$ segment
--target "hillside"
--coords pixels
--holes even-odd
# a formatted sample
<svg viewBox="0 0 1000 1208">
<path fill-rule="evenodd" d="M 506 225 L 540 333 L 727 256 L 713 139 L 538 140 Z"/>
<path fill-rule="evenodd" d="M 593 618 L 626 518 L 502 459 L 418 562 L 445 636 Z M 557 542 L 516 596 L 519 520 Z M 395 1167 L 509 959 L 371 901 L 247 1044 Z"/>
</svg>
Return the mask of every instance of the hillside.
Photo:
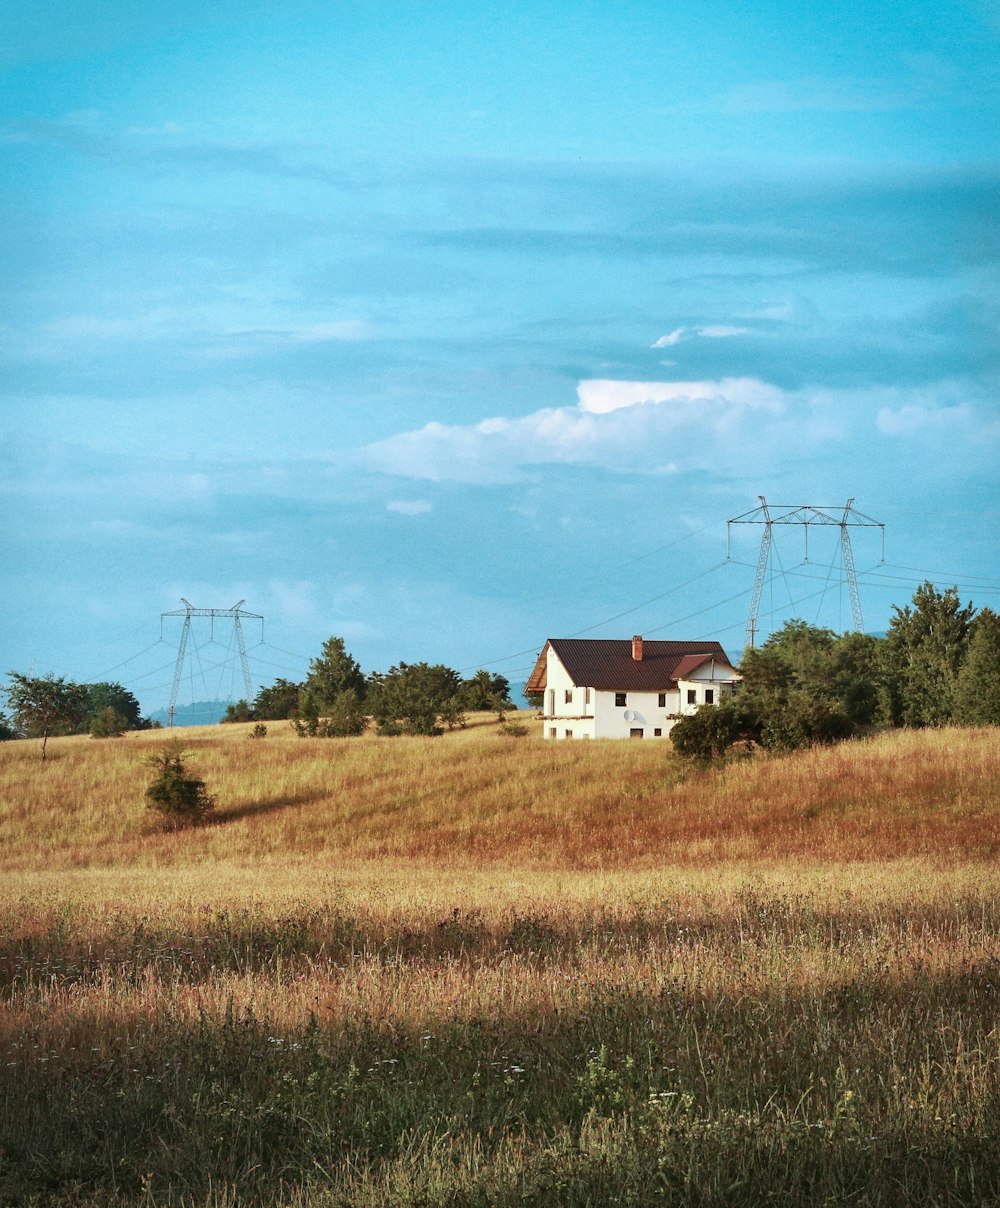
<svg viewBox="0 0 1000 1208">
<path fill-rule="evenodd" d="M 332 869 L 354 861 L 388 860 L 455 867 L 646 870 L 666 864 L 699 867 L 720 863 L 884 861 L 918 858 L 940 862 L 992 859 L 1000 848 L 1000 732 L 994 729 L 897 732 L 876 739 L 732 765 L 720 771 L 691 772 L 658 743 L 546 743 L 537 738 L 505 739 L 485 715 L 464 729 L 436 738 L 300 739 L 284 723 L 272 723 L 265 739 L 249 740 L 247 725 L 177 730 L 192 770 L 218 799 L 214 825 L 186 834 L 162 835 L 144 802 L 149 756 L 167 741 L 161 732 L 133 734 L 121 740 L 63 739 L 50 742 L 51 758 L 42 764 L 34 742 L 0 744 L 0 868 L 8 871 L 98 867 L 317 862 Z"/>
</svg>

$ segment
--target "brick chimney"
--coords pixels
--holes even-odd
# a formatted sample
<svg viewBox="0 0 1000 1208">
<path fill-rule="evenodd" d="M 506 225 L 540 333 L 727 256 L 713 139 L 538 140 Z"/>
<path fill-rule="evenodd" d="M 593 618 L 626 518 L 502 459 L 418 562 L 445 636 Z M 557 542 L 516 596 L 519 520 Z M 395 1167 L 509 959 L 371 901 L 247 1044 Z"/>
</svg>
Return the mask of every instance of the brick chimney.
<svg viewBox="0 0 1000 1208">
<path fill-rule="evenodd" d="M 643 639 L 642 635 L 634 635 L 632 639 L 632 658 L 636 661 L 642 661 L 643 655 Z"/>
</svg>

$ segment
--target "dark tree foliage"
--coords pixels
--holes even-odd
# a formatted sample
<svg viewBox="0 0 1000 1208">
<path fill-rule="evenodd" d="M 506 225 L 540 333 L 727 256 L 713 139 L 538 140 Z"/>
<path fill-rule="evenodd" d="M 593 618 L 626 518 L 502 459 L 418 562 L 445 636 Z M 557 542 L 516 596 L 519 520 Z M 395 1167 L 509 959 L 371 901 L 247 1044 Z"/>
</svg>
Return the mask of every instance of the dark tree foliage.
<svg viewBox="0 0 1000 1208">
<path fill-rule="evenodd" d="M 323 716 L 328 713 L 341 693 L 353 691 L 359 700 L 364 700 L 367 684 L 360 666 L 346 650 L 343 638 L 332 636 L 324 643 L 320 657 L 312 661 L 304 687 L 319 715 Z"/>
<path fill-rule="evenodd" d="M 37 678 L 9 672 L 10 684 L 6 692 L 18 731 L 27 737 L 38 737 L 42 739 L 41 758 L 46 759 L 46 746 L 49 736 L 72 733 L 80 727 L 86 712 L 88 696 L 86 687 L 53 675 Z"/>
<path fill-rule="evenodd" d="M 252 718 L 265 721 L 290 719 L 298 716 L 300 698 L 304 685 L 279 678 L 271 685 L 259 689 L 252 704 Z"/>
<path fill-rule="evenodd" d="M 971 603 L 962 607 L 956 587 L 940 592 L 927 580 L 914 592 L 913 607 L 895 608 L 884 645 L 881 708 L 882 717 L 890 725 L 924 726 L 945 724 L 953 719 L 958 699 L 958 676 L 966 654 L 975 611 Z"/>
<path fill-rule="evenodd" d="M 215 807 L 215 799 L 208 794 L 204 780 L 188 775 L 184 762 L 185 752 L 179 743 L 174 742 L 167 745 L 156 755 L 150 757 L 148 761 L 157 773 L 146 789 L 147 807 L 160 813 L 168 830 L 203 824 Z"/>
<path fill-rule="evenodd" d="M 138 730 L 148 728 L 148 724 L 142 716 L 140 703 L 133 693 L 119 683 L 102 682 L 84 685 L 87 695 L 86 709 L 82 729 L 87 732 L 94 733 L 93 723 L 97 716 L 110 709 L 124 719 L 124 730 Z"/>
<path fill-rule="evenodd" d="M 0 711 L 0 741 L 6 741 L 15 739 L 18 735 L 16 730 L 4 713 Z"/>
<path fill-rule="evenodd" d="M 773 750 L 788 750 L 814 743 L 837 741 L 874 725 L 1000 724 L 1000 616 L 985 608 L 977 617 L 973 604 L 962 605 L 955 587 L 940 592 L 928 581 L 916 589 L 911 605 L 896 609 L 885 640 L 854 632 L 838 636 L 798 620 L 789 622 L 758 649 L 745 651 L 741 667 L 743 681 L 737 698 L 720 704 L 678 722 L 671 733 L 675 749 L 702 759 L 719 755 L 740 739 Z"/>
<path fill-rule="evenodd" d="M 859 634 L 838 635 L 795 619 L 774 634 L 758 649 L 746 650 L 740 669 L 743 677 L 738 693 L 677 722 L 670 734 L 676 751 L 701 760 L 719 757 L 737 743 L 753 744 L 772 751 L 791 750 L 819 743 L 839 741 L 870 725 L 874 716 L 878 682 L 878 640 Z"/>
<path fill-rule="evenodd" d="M 968 649 L 957 678 L 955 720 L 961 724 L 974 725 L 1000 725 L 1000 615 L 985 607 L 973 621 Z"/>
<path fill-rule="evenodd" d="M 471 711 L 480 712 L 484 711 L 499 712 L 511 707 L 509 691 L 509 681 L 501 675 L 491 674 L 486 669 L 480 669 L 475 675 L 461 682 L 459 696 L 462 707 Z"/>
<path fill-rule="evenodd" d="M 401 733 L 432 735 L 441 733 L 441 724 L 461 725 L 463 721 L 460 696 L 461 680 L 456 671 L 442 665 L 410 664 L 401 661 L 387 673 L 374 675 L 370 681 L 368 703 L 380 733 L 391 735 Z"/>
<path fill-rule="evenodd" d="M 718 705 L 699 708 L 695 713 L 681 718 L 672 728 L 670 735 L 674 750 L 682 756 L 700 761 L 706 761 L 724 756 L 738 741 L 753 742 L 759 732 L 754 718 L 742 708 L 743 702 L 737 696 L 722 700 Z"/>
<path fill-rule="evenodd" d="M 91 717 L 89 725 L 89 732 L 93 738 L 102 738 L 121 737 L 128 731 L 129 727 L 128 719 L 111 706 L 107 706 Z"/>
<path fill-rule="evenodd" d="M 338 694 L 324 717 L 320 716 L 309 693 L 303 693 L 302 706 L 298 717 L 292 720 L 292 726 L 301 737 L 354 737 L 363 734 L 367 728 L 368 718 L 364 708 L 356 692 L 351 688 Z"/>
<path fill-rule="evenodd" d="M 224 715 L 220 720 L 220 724 L 226 724 L 247 722 L 253 719 L 253 714 L 250 706 L 244 698 L 234 703 L 227 705 Z"/>
</svg>

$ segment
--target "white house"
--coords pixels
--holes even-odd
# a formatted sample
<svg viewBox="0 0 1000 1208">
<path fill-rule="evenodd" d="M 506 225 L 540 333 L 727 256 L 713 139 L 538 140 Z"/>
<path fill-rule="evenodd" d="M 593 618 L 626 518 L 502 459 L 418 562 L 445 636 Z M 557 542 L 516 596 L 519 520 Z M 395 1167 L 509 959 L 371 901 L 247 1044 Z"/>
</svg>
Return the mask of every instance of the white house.
<svg viewBox="0 0 1000 1208">
<path fill-rule="evenodd" d="M 639 634 L 631 639 L 548 639 L 524 690 L 543 693 L 543 722 L 545 738 L 666 738 L 678 717 L 693 713 L 701 705 L 718 703 L 722 696 L 732 692 L 741 677 L 718 642 L 646 641 Z"/>
</svg>

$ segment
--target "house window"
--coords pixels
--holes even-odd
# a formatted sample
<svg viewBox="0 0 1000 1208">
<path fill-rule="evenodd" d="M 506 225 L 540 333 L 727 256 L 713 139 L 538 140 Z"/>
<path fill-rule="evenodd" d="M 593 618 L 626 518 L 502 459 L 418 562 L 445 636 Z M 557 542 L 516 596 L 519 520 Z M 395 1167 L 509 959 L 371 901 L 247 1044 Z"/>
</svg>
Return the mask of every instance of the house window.
<svg viewBox="0 0 1000 1208">
<path fill-rule="evenodd" d="M 641 728 L 631 728 L 630 731 L 630 738 L 635 739 L 642 739 L 644 736 L 644 730 Z"/>
<path fill-rule="evenodd" d="M 585 689 L 585 705 L 591 705 L 591 690 L 589 687 Z"/>
<path fill-rule="evenodd" d="M 687 704 L 695 704 L 697 701 L 697 689 L 687 689 Z"/>
<path fill-rule="evenodd" d="M 627 701 L 627 694 L 624 692 L 616 692 L 615 697 L 615 707 L 626 707 Z"/>
<path fill-rule="evenodd" d="M 706 704 L 710 704 L 714 703 L 714 689 L 706 689 L 705 692 L 704 700 Z"/>
<path fill-rule="evenodd" d="M 662 737 L 662 728 L 654 728 L 654 737 Z"/>
<path fill-rule="evenodd" d="M 555 713 L 555 690 L 551 688 L 548 691 L 548 713 L 550 716 Z"/>
<path fill-rule="evenodd" d="M 564 732 L 564 736 L 566 739 L 570 739 L 573 737 L 573 733 L 572 729 L 566 729 Z"/>
<path fill-rule="evenodd" d="M 568 704 L 572 703 L 573 697 L 573 693 L 572 689 L 566 689 L 564 693 L 564 703 Z"/>
<path fill-rule="evenodd" d="M 664 692 L 658 694 L 658 707 L 662 708 L 666 708 L 666 698 L 667 694 Z"/>
<path fill-rule="evenodd" d="M 549 737 L 555 739 L 557 736 L 557 730 L 555 727 L 551 727 L 549 731 Z"/>
</svg>

